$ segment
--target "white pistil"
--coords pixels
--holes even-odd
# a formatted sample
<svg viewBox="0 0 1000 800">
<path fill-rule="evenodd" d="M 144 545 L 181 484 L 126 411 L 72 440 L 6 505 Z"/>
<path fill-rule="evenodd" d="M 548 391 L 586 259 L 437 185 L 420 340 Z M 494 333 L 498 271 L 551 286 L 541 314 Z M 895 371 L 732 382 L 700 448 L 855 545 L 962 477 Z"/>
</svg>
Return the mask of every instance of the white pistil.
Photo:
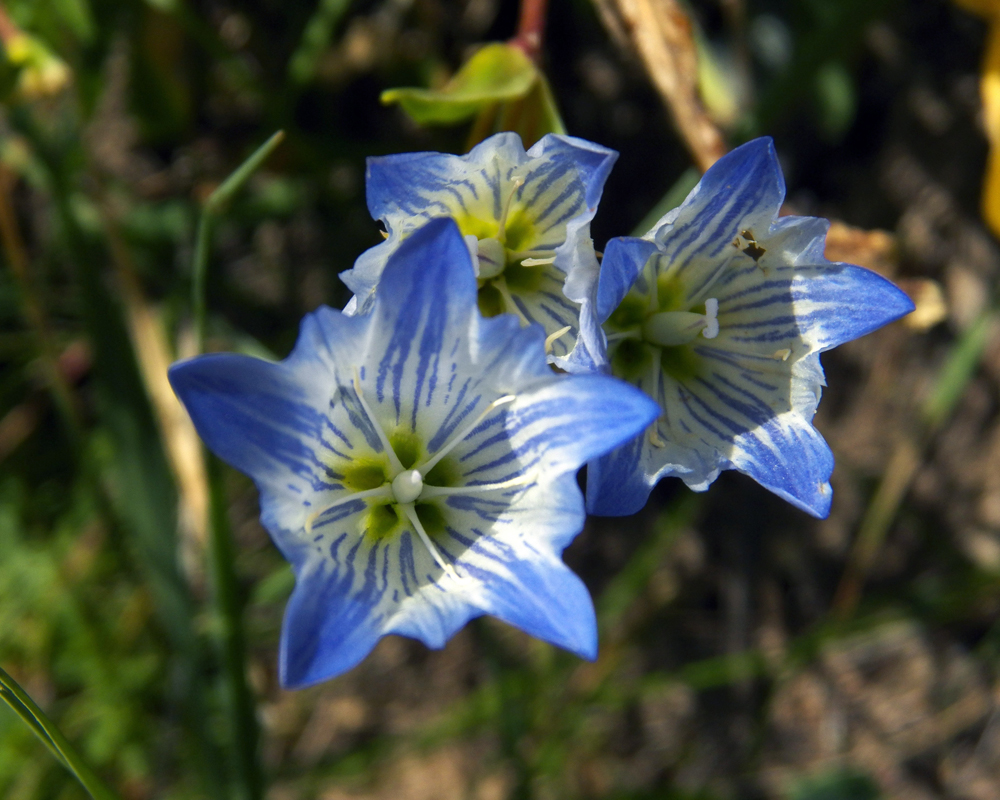
<svg viewBox="0 0 1000 800">
<path fill-rule="evenodd" d="M 545 258 L 526 258 L 521 261 L 521 266 L 528 267 L 533 267 L 553 264 L 556 259 L 555 255 Z"/>
<path fill-rule="evenodd" d="M 519 176 L 512 181 L 513 185 L 504 205 L 502 213 L 498 223 L 498 233 L 496 238 L 502 243 L 505 243 L 506 234 L 505 230 L 510 209 L 514 198 L 519 188 L 524 185 L 525 179 Z"/>
<path fill-rule="evenodd" d="M 392 491 L 388 486 L 384 485 L 383 486 L 368 490 L 352 493 L 338 499 L 319 510 L 314 512 L 308 516 L 304 524 L 304 528 L 307 535 L 311 534 L 315 521 L 324 514 L 335 508 L 357 500 L 361 500 L 369 498 L 387 498 L 392 497 Z"/>
<path fill-rule="evenodd" d="M 422 476 L 426 476 L 452 449 L 471 434 L 494 409 L 514 401 L 515 395 L 505 395 L 490 403 L 477 418 L 458 435 L 454 436 L 425 463 L 417 467 Z"/>
<path fill-rule="evenodd" d="M 388 457 L 393 476 L 394 477 L 405 469 L 402 465 L 389 442 L 388 438 L 377 421 L 372 410 L 367 403 L 364 397 L 361 386 L 359 371 L 357 367 L 353 367 L 353 386 L 358 399 L 370 422 L 375 430 Z"/>
<path fill-rule="evenodd" d="M 556 341 L 571 330 L 571 326 L 566 326 L 559 329 L 548 336 L 545 340 L 545 351 L 547 354 L 551 352 L 553 346 Z"/>
<path fill-rule="evenodd" d="M 512 296 L 504 278 L 501 276 L 493 279 L 493 284 L 501 294 L 507 311 L 515 313 L 520 318 L 523 325 L 530 325 L 530 322 L 515 302 Z"/>
<path fill-rule="evenodd" d="M 414 468 L 400 473 L 394 478 L 391 485 L 392 489 L 392 494 L 397 502 L 403 504 L 412 503 L 419 498 L 424 487 L 422 476 L 420 472 Z"/>
<path fill-rule="evenodd" d="M 471 495 L 507 489 L 525 485 L 534 482 L 536 476 L 532 474 L 525 474 L 504 482 L 456 487 L 448 487 L 424 486 L 419 500 L 423 500 L 459 495 Z"/>
<path fill-rule="evenodd" d="M 705 302 L 705 314 L 688 311 L 662 311 L 649 316 L 645 321 L 642 328 L 643 338 L 652 343 L 662 347 L 678 346 L 692 342 L 700 334 L 707 339 L 713 339 L 719 335 L 718 308 L 718 299 L 709 297 Z"/>
<path fill-rule="evenodd" d="M 419 519 L 414 506 L 412 503 L 400 503 L 399 507 L 405 514 L 414 528 L 435 562 L 443 571 L 455 580 L 459 582 L 463 580 L 459 575 L 452 565 L 444 560 L 434 545 Z"/>
<path fill-rule="evenodd" d="M 477 266 L 477 277 L 481 280 L 493 279 L 502 274 L 506 266 L 507 252 L 501 242 L 495 238 L 477 240 L 476 245 L 477 249 L 475 259 Z"/>
<path fill-rule="evenodd" d="M 705 302 L 706 312 L 705 317 L 706 321 L 706 325 L 701 334 L 707 339 L 712 339 L 718 336 L 720 328 L 719 329 L 718 314 L 719 302 L 717 298 L 708 298 Z"/>
</svg>

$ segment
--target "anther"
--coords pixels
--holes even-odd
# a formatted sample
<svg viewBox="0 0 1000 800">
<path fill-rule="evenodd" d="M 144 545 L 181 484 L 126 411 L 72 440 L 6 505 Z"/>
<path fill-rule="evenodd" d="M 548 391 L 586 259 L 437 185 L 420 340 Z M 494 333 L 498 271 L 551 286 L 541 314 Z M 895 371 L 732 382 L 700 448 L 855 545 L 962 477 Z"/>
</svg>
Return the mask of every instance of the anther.
<svg viewBox="0 0 1000 800">
<path fill-rule="evenodd" d="M 526 258 L 521 261 L 521 266 L 528 267 L 543 266 L 553 264 L 556 259 L 555 255 L 547 258 Z"/>
<path fill-rule="evenodd" d="M 556 341 L 571 330 L 571 326 L 566 326 L 559 329 L 548 336 L 545 340 L 545 351 L 547 354 L 551 352 L 553 346 Z"/>
</svg>

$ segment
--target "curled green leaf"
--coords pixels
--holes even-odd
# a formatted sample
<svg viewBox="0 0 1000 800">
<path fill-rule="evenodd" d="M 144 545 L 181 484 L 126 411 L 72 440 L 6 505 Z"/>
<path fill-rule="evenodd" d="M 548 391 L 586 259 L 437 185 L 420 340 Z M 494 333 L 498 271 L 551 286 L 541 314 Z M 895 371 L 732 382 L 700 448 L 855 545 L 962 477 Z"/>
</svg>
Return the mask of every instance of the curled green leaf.
<svg viewBox="0 0 1000 800">
<path fill-rule="evenodd" d="M 489 105 L 522 98 L 530 92 L 539 78 L 539 71 L 519 47 L 501 43 L 493 43 L 485 46 L 474 54 L 441 89 L 401 88 L 389 89 L 382 93 L 381 101 L 385 104 L 399 103 L 407 114 L 418 124 L 450 124 L 460 122 L 470 118 Z"/>
</svg>

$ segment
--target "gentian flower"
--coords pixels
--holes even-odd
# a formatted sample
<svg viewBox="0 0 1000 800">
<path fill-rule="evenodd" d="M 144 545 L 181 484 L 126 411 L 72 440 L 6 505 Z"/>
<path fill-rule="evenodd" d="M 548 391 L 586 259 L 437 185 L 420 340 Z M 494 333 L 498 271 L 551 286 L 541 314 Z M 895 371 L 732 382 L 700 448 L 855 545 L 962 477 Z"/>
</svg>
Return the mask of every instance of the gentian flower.
<svg viewBox="0 0 1000 800">
<path fill-rule="evenodd" d="M 857 266 L 830 262 L 823 256 L 828 221 L 809 217 L 778 217 L 786 189 L 771 139 L 761 138 L 737 148 L 713 165 L 681 206 L 667 214 L 642 238 L 613 239 L 606 248 L 594 308 L 606 336 L 606 350 L 593 355 L 601 367 L 641 388 L 658 402 L 662 414 L 640 437 L 588 465 L 587 498 L 590 513 L 612 515 L 638 512 L 661 476 L 679 476 L 694 490 L 705 490 L 723 469 L 737 469 L 798 507 L 820 518 L 828 514 L 832 496 L 829 481 L 833 466 L 831 450 L 811 423 L 825 381 L 818 353 L 865 334 L 913 310 L 911 300 L 885 278 Z"/>
<path fill-rule="evenodd" d="M 584 585 L 558 557 L 583 526 L 584 509 L 575 474 L 583 463 L 633 437 L 658 414 L 655 404 L 631 386 L 604 375 L 557 376 L 545 362 L 543 330 L 534 325 L 524 329 L 511 314 L 483 320 L 476 307 L 477 286 L 468 249 L 453 220 L 440 219 L 412 232 L 389 258 L 369 314 L 351 316 L 323 307 L 305 318 L 294 352 L 279 364 L 235 354 L 206 355 L 173 366 L 169 378 L 210 450 L 254 479 L 261 496 L 262 522 L 294 569 L 297 583 L 286 611 L 279 654 L 282 684 L 297 688 L 335 676 L 359 662 L 385 633 L 405 634 L 437 648 L 471 618 L 487 613 L 584 657 L 595 657 L 596 632 L 593 608 Z"/>
<path fill-rule="evenodd" d="M 388 258 L 412 232 L 433 218 L 454 217 L 475 258 L 479 309 L 487 317 L 503 313 L 515 313 L 525 325 L 536 321 L 545 329 L 550 360 L 562 367 L 572 369 L 580 357 L 593 349 L 576 348 L 582 306 L 592 299 L 599 269 L 589 230 L 607 176 L 618 153 L 578 138 L 548 134 L 525 153 L 518 135 L 499 132 L 462 156 L 430 152 L 400 154 L 368 159 L 366 181 L 368 206 L 373 217 L 384 222 L 387 240 L 362 254 L 351 269 L 340 276 L 355 294 L 346 311 L 365 311 L 374 295 Z M 589 362 L 576 369 L 593 369 Z"/>
</svg>

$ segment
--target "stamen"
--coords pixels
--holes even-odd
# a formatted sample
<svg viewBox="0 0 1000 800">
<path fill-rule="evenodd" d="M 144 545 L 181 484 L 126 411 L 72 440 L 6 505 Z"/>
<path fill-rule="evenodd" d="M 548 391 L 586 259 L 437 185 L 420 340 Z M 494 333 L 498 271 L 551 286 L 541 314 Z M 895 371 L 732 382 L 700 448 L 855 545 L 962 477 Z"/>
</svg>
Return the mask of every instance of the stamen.
<svg viewBox="0 0 1000 800">
<path fill-rule="evenodd" d="M 377 434 L 382 445 L 387 454 L 392 472 L 394 477 L 404 470 L 387 437 L 376 419 L 372 410 L 365 400 L 361 387 L 359 371 L 357 367 L 353 367 L 353 387 L 360 403 Z"/>
<path fill-rule="evenodd" d="M 536 474 L 525 474 L 509 480 L 491 484 L 486 484 L 457 487 L 438 487 L 425 485 L 420 496 L 421 500 L 460 495 L 471 495 L 501 490 L 525 485 L 535 482 Z"/>
<path fill-rule="evenodd" d="M 523 325 L 528 326 L 530 322 L 514 301 L 504 278 L 501 276 L 493 280 L 493 284 L 501 294 L 508 313 L 513 312 L 520 318 Z"/>
<path fill-rule="evenodd" d="M 791 350 L 786 348 L 784 349 L 780 349 L 776 351 L 772 354 L 772 358 L 776 360 L 787 361 L 791 354 Z"/>
<path fill-rule="evenodd" d="M 650 287 L 650 298 L 649 309 L 650 313 L 655 313 L 659 311 L 658 290 L 658 277 L 654 257 L 649 257 L 643 268 L 643 272 L 649 269 L 650 275 L 647 279 Z"/>
<path fill-rule="evenodd" d="M 643 334 L 638 330 L 630 330 L 632 331 L 616 332 L 606 334 L 606 340 L 609 344 L 620 340 L 629 339 L 641 339 Z"/>
<path fill-rule="evenodd" d="M 648 393 L 655 402 L 659 403 L 660 375 L 661 375 L 660 366 L 658 363 L 659 348 L 651 348 L 653 351 L 653 359 L 651 365 L 650 379 L 651 385 L 651 391 Z"/>
<path fill-rule="evenodd" d="M 518 251 L 513 255 L 528 258 L 536 258 L 546 257 L 553 252 L 551 249 L 537 249 L 535 250 L 526 250 Z"/>
<path fill-rule="evenodd" d="M 444 560 L 432 542 L 419 519 L 414 506 L 412 503 L 400 503 L 399 507 L 406 515 L 437 565 L 447 574 L 458 582 L 462 582 L 463 578 L 459 575 L 452 565 Z"/>
<path fill-rule="evenodd" d="M 456 446 L 471 434 L 494 409 L 514 401 L 516 399 L 514 395 L 505 395 L 490 403 L 477 418 L 458 435 L 453 437 L 424 464 L 415 468 L 420 471 L 421 475 L 426 476 L 433 467 Z"/>
<path fill-rule="evenodd" d="M 515 195 L 520 187 L 524 185 L 525 181 L 523 177 L 519 176 L 512 181 L 513 185 L 504 206 L 498 225 L 499 225 L 497 238 L 501 243 L 505 243 L 505 229 L 510 208 Z"/>
<path fill-rule="evenodd" d="M 560 338 L 571 330 L 571 326 L 566 326 L 554 332 L 545 339 L 545 351 L 547 354 L 551 352 L 553 344 Z"/>
<path fill-rule="evenodd" d="M 526 258 L 521 261 L 521 266 L 528 267 L 532 267 L 553 264 L 556 259 L 555 255 L 545 258 Z"/>
<path fill-rule="evenodd" d="M 320 517 L 336 507 L 352 502 L 369 498 L 387 498 L 392 497 L 392 491 L 388 486 L 384 485 L 373 489 L 352 493 L 344 497 L 339 498 L 322 509 L 314 512 L 308 516 L 304 525 L 305 532 L 307 535 L 311 534 L 315 521 Z"/>
</svg>

